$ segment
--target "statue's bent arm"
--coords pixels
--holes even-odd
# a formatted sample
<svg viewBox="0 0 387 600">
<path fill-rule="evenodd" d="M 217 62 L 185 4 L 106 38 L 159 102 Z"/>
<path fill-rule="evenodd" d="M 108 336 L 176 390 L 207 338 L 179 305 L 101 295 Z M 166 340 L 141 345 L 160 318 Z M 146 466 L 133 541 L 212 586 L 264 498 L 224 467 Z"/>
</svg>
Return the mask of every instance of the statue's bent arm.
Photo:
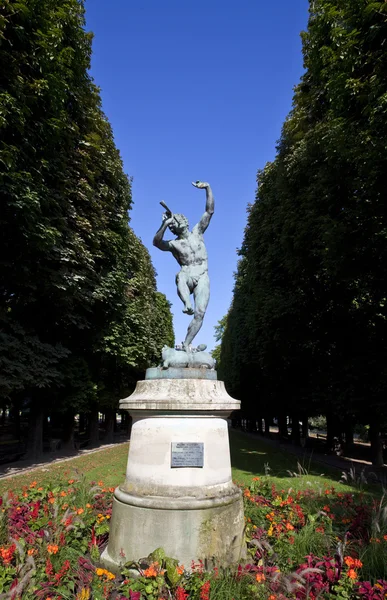
<svg viewBox="0 0 387 600">
<path fill-rule="evenodd" d="M 173 219 L 164 219 L 159 229 L 156 233 L 153 240 L 153 245 L 163 251 L 172 251 L 172 246 L 171 241 L 165 240 L 164 241 L 163 236 L 167 228 L 169 223 Z"/>
<path fill-rule="evenodd" d="M 209 224 L 211 219 L 214 212 L 214 199 L 210 185 L 207 183 L 201 183 L 200 188 L 206 188 L 206 206 L 205 211 L 197 225 L 193 228 L 198 230 L 201 234 L 205 232 Z M 199 185 L 195 186 L 199 188 Z"/>
</svg>

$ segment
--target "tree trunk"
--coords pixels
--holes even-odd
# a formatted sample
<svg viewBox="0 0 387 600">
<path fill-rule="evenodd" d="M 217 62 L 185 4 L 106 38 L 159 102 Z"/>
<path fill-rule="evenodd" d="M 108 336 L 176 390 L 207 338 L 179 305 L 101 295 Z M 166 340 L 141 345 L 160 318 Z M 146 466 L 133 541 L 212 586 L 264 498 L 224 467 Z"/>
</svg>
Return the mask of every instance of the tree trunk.
<svg viewBox="0 0 387 600">
<path fill-rule="evenodd" d="M 43 451 L 43 427 L 44 415 L 40 405 L 31 401 L 27 442 L 26 458 L 36 461 L 42 458 Z"/>
<path fill-rule="evenodd" d="M 13 399 L 11 408 L 10 410 L 9 419 L 13 424 L 13 431 L 16 439 L 21 440 L 21 431 L 20 408 L 20 399 L 21 398 L 17 397 Z"/>
<path fill-rule="evenodd" d="M 113 443 L 114 439 L 114 434 L 115 414 L 115 410 L 113 409 L 106 409 L 105 414 L 105 428 L 104 443 L 108 444 Z"/>
<path fill-rule="evenodd" d="M 1 426 L 4 427 L 6 422 L 6 407 L 4 407 L 2 408 L 1 421 Z"/>
<path fill-rule="evenodd" d="M 79 413 L 79 434 L 81 434 L 85 432 L 86 428 L 86 416 L 84 412 L 80 412 L 82 413 Z"/>
<path fill-rule="evenodd" d="M 99 444 L 99 414 L 98 410 L 94 410 L 89 414 L 88 421 L 88 428 L 89 446 L 93 447 L 97 447 Z"/>
<path fill-rule="evenodd" d="M 334 440 L 336 433 L 335 419 L 333 414 L 329 411 L 326 415 L 327 426 L 326 439 L 326 445 L 328 452 L 331 452 L 334 446 Z"/>
<path fill-rule="evenodd" d="M 300 445 L 300 432 L 299 419 L 298 415 L 292 415 L 292 428 L 291 437 L 294 444 L 299 445 Z"/>
<path fill-rule="evenodd" d="M 371 445 L 372 463 L 375 466 L 383 466 L 384 462 L 383 455 L 383 446 L 382 441 L 380 436 L 380 432 L 379 425 L 374 420 L 370 425 L 370 430 L 369 432 Z"/>
<path fill-rule="evenodd" d="M 306 439 L 304 440 L 307 440 L 309 436 L 309 429 L 308 416 L 304 415 L 302 419 L 302 437 Z"/>
<path fill-rule="evenodd" d="M 288 439 L 288 437 L 287 416 L 283 414 L 281 414 L 278 418 L 278 424 L 279 434 L 280 438 L 284 439 Z"/>
<path fill-rule="evenodd" d="M 260 415 L 257 420 L 257 430 L 260 435 L 263 435 L 263 429 L 262 418 Z"/>
<path fill-rule="evenodd" d="M 130 436 L 132 423 L 132 419 L 128 412 L 129 411 L 122 411 L 122 415 L 121 428 L 123 433 L 129 438 Z"/>
<path fill-rule="evenodd" d="M 266 417 L 264 417 L 264 435 L 268 437 L 270 436 L 270 419 Z"/>
<path fill-rule="evenodd" d="M 62 420 L 62 446 L 63 450 L 68 451 L 72 451 L 75 449 L 74 438 L 74 425 L 75 427 L 74 418 L 74 413 L 71 411 L 64 414 Z"/>
<path fill-rule="evenodd" d="M 346 449 L 351 449 L 353 446 L 354 442 L 354 438 L 353 423 L 352 419 L 349 415 L 345 420 L 344 423 L 345 445 Z"/>
</svg>

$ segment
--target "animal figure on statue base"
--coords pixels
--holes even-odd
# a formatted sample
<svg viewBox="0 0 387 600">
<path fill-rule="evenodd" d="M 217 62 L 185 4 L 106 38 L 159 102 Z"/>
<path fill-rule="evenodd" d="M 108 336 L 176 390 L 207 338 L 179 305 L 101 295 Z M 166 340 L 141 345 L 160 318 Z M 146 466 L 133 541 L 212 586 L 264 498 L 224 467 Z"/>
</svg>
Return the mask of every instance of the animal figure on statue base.
<svg viewBox="0 0 387 600">
<path fill-rule="evenodd" d="M 162 367 L 163 369 L 174 368 L 196 368 L 215 369 L 215 361 L 211 354 L 204 351 L 206 347 L 205 345 L 200 345 L 197 349 L 193 348 L 190 350 L 183 350 L 171 348 L 164 346 L 162 350 L 162 361 L 163 359 Z"/>
</svg>

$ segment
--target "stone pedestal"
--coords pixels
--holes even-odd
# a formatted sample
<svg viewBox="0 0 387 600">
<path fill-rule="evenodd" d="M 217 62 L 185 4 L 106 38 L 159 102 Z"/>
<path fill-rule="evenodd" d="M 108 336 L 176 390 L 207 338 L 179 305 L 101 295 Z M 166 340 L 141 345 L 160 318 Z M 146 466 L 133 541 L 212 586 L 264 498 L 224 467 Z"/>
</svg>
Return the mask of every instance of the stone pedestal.
<svg viewBox="0 0 387 600">
<path fill-rule="evenodd" d="M 149 369 L 147 373 L 149 379 L 139 382 L 133 394 L 120 402 L 120 409 L 127 409 L 133 418 L 133 423 L 127 469 L 125 482 L 115 490 L 109 543 L 101 558 L 109 569 L 117 570 L 121 564 L 147 556 L 158 547 L 163 547 L 167 555 L 177 559 L 189 569 L 192 561 L 200 559 L 225 566 L 237 562 L 244 554 L 243 535 L 244 521 L 241 491 L 232 483 L 227 418 L 232 411 L 239 409 L 240 403 L 228 395 L 223 383 L 214 379 L 214 371 L 198 373 L 193 368 L 193 378 L 189 377 L 188 369 L 169 369 L 171 378 L 157 377 L 157 370 Z M 184 377 L 177 378 L 177 371 L 184 371 Z"/>
</svg>

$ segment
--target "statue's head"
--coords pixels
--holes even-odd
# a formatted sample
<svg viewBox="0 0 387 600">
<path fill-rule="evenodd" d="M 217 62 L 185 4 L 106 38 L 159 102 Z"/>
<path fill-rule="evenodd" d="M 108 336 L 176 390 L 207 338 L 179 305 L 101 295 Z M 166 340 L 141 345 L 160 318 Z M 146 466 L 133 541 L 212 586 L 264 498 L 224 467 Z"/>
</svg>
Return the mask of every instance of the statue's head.
<svg viewBox="0 0 387 600">
<path fill-rule="evenodd" d="M 177 214 L 173 214 L 173 221 L 168 226 L 171 232 L 175 235 L 179 235 L 183 233 L 188 230 L 189 226 L 188 220 L 183 214 L 175 213 Z"/>
</svg>

